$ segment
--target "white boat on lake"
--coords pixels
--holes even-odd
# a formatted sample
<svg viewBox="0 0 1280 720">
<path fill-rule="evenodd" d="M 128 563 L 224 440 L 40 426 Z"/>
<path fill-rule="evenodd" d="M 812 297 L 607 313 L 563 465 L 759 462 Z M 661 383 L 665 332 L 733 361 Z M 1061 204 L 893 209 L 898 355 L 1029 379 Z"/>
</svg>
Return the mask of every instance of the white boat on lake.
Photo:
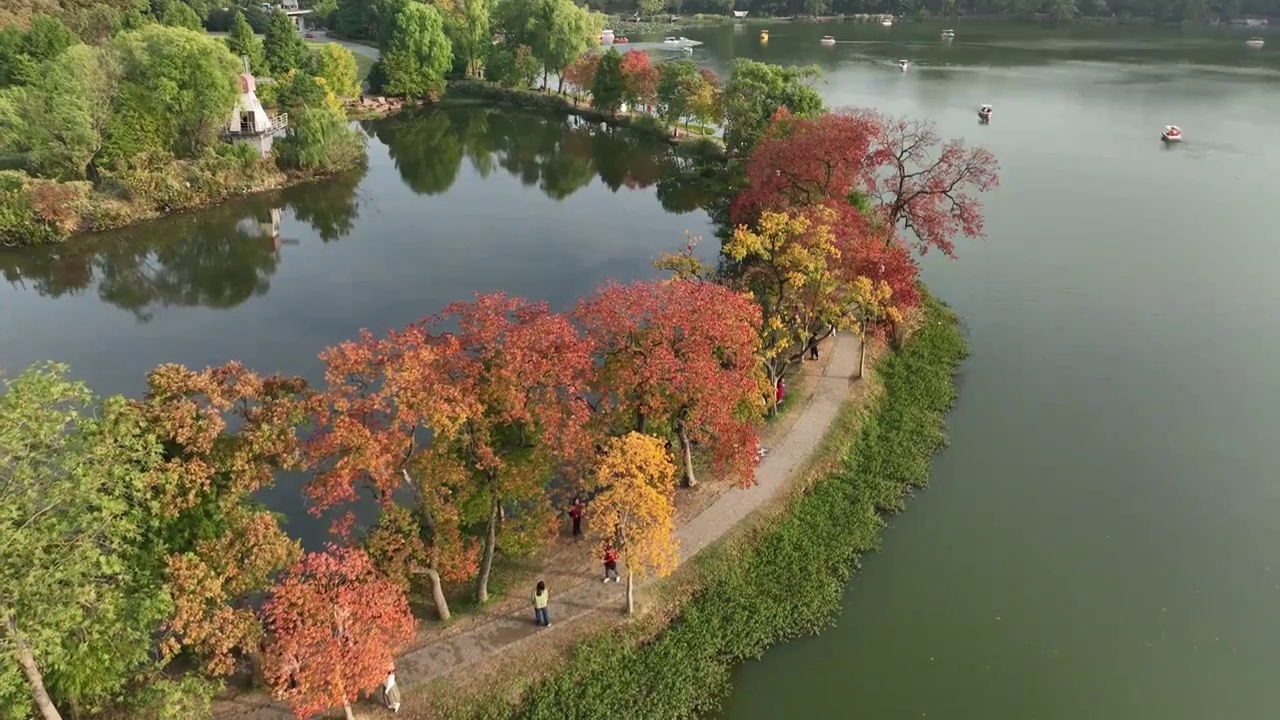
<svg viewBox="0 0 1280 720">
<path fill-rule="evenodd" d="M 1258 37 L 1249 39 L 1245 42 L 1246 46 L 1252 48 L 1262 48 L 1265 44 L 1263 39 Z"/>
<path fill-rule="evenodd" d="M 982 104 L 978 110 L 978 117 L 983 122 L 989 122 L 993 112 L 993 107 L 989 104 Z"/>
<path fill-rule="evenodd" d="M 880 19 L 880 24 L 887 27 L 893 25 L 893 18 L 889 15 L 885 15 Z"/>
<path fill-rule="evenodd" d="M 941 33 L 941 37 L 944 39 L 952 39 L 956 36 L 954 30 L 950 29 L 944 29 Z"/>
<path fill-rule="evenodd" d="M 666 37 L 663 41 L 665 45 L 678 47 L 689 48 L 702 44 L 702 42 L 689 39 L 686 37 L 681 36 L 679 37 Z"/>
<path fill-rule="evenodd" d="M 910 61 L 905 59 L 900 59 L 898 63 L 900 70 L 904 72 L 908 69 L 910 65 Z"/>
<path fill-rule="evenodd" d="M 1162 141 L 1167 142 L 1181 142 L 1183 138 L 1182 132 L 1178 126 L 1170 125 L 1166 126 L 1161 136 Z"/>
<path fill-rule="evenodd" d="M 836 43 L 836 39 L 832 36 L 823 36 L 820 42 L 825 45 L 832 45 Z"/>
</svg>

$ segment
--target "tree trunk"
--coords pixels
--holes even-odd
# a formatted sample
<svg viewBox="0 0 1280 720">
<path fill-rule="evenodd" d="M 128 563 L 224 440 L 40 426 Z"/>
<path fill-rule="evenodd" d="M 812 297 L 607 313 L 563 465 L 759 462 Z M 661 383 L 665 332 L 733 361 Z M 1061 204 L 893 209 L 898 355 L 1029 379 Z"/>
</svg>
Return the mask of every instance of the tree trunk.
<svg viewBox="0 0 1280 720">
<path fill-rule="evenodd" d="M 437 570 L 433 568 L 427 568 L 426 572 L 430 581 L 432 595 L 437 611 L 438 616 L 441 621 L 445 621 L 449 620 L 451 616 L 445 595 L 444 595 L 440 576 Z"/>
<path fill-rule="evenodd" d="M 637 408 L 636 415 L 636 432 L 643 434 L 646 431 L 647 419 L 642 409 Z"/>
<path fill-rule="evenodd" d="M 628 567 L 627 590 L 626 594 L 627 608 L 628 615 L 632 615 L 634 612 L 634 589 L 633 574 Z"/>
<path fill-rule="evenodd" d="M 563 94 L 564 80 L 563 73 L 562 69 L 559 76 L 557 92 L 559 94 Z"/>
<path fill-rule="evenodd" d="M 351 707 L 350 703 L 344 703 L 344 708 L 346 720 L 356 720 L 356 716 L 355 716 Z"/>
<path fill-rule="evenodd" d="M 544 74 L 543 78 L 542 89 L 545 91 L 547 88 L 548 74 L 548 70 L 544 66 Z"/>
<path fill-rule="evenodd" d="M 768 400 L 768 414 L 774 417 L 777 413 L 777 378 L 772 367 L 766 364 L 766 370 L 770 384 L 770 388 Z"/>
<path fill-rule="evenodd" d="M 500 504 L 500 500 L 496 498 L 492 502 L 479 574 L 477 590 L 477 602 L 486 603 L 488 599 L 488 583 L 495 551 L 496 541 L 496 529 Z"/>
<path fill-rule="evenodd" d="M 45 687 L 42 674 L 26 641 L 20 636 L 15 622 L 11 616 L 7 621 L 7 630 L 13 645 L 15 656 L 28 682 L 31 694 L 36 706 L 44 720 L 63 720 L 61 715 L 50 698 Z"/>
<path fill-rule="evenodd" d="M 685 486 L 691 488 L 697 486 L 697 481 L 694 472 L 692 457 L 691 443 L 689 439 L 686 425 L 684 418 L 677 419 L 677 429 L 682 451 L 685 476 L 684 478 Z"/>
<path fill-rule="evenodd" d="M 858 378 L 860 379 L 864 376 L 865 368 L 866 342 L 865 331 L 864 331 L 863 336 L 860 340 Z"/>
</svg>

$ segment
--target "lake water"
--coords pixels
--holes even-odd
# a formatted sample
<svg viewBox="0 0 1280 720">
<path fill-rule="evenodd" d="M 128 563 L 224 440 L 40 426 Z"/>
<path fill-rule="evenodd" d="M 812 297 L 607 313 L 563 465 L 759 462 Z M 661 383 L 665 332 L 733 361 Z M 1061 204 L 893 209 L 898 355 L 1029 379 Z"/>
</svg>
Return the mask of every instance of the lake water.
<svg viewBox="0 0 1280 720">
<path fill-rule="evenodd" d="M 832 718 L 1003 720 L 1190 720 L 1273 717 L 1280 695 L 1275 680 L 1280 643 L 1280 468 L 1274 438 L 1280 430 L 1280 322 L 1271 317 L 1279 298 L 1280 236 L 1275 230 L 1276 177 L 1280 177 L 1280 74 L 1275 50 L 1249 51 L 1240 34 L 1091 28 L 1063 31 L 960 24 L 950 45 L 937 40 L 937 27 L 841 25 L 772 27 L 767 47 L 758 42 L 759 26 L 695 35 L 708 49 L 779 62 L 814 62 L 823 67 L 827 102 L 935 118 L 944 134 L 988 145 L 1003 163 L 1003 186 L 987 198 L 987 240 L 960 244 L 958 261 L 927 257 L 925 280 L 964 316 L 972 352 L 961 377 L 961 397 L 949 420 L 952 447 L 935 462 L 931 487 L 914 499 L 850 585 L 838 625 L 821 636 L 781 646 L 737 672 L 725 715 L 729 719 Z M 1157 137 L 1170 122 L 1185 129 L 1186 143 L 1166 150 Z M 996 107 L 992 124 L 979 127 L 973 109 L 982 102 Z M 914 61 L 906 74 L 893 67 L 900 57 Z M 828 33 L 842 41 L 829 48 L 817 41 Z"/>
<path fill-rule="evenodd" d="M 780 24 L 686 32 L 704 43 L 693 56 L 723 71 L 733 56 L 822 66 L 827 102 L 935 119 L 943 133 L 990 146 L 1003 164 L 1003 187 L 987 196 L 987 240 L 960 243 L 958 261 L 926 257 L 925 279 L 965 317 L 972 353 L 961 377 L 961 398 L 949 421 L 952 446 L 935 463 L 932 486 L 912 502 L 849 588 L 839 625 L 819 637 L 786 644 L 740 669 L 724 714 L 732 720 L 808 717 L 1107 720 L 1271 717 L 1280 696 L 1273 679 L 1280 640 L 1280 464 L 1271 443 L 1280 426 L 1280 322 L 1273 320 L 1280 238 L 1272 229 L 1275 179 L 1280 171 L 1280 38 L 1261 51 L 1246 50 L 1238 33 L 1096 27 L 1059 29 L 955 22 L 956 40 L 939 41 L 940 25 Z M 683 243 L 684 231 L 710 235 L 707 217 L 668 177 L 652 148 L 513 114 L 461 111 L 371 125 L 370 168 L 364 176 L 307 186 L 46 251 L 0 254 L 0 365 L 12 371 L 45 357 L 65 361 L 100 392 L 139 392 L 146 370 L 163 361 L 199 366 L 238 359 L 261 371 L 319 376 L 318 351 L 367 327 L 380 334 L 477 292 L 502 290 L 565 307 L 607 279 L 651 277 L 650 259 Z M 324 526 L 299 517 L 295 478 L 281 483 L 268 502 L 295 517 L 289 528 L 314 545 Z M 1188 141 L 1166 150 L 1157 135 L 1169 122 L 1183 127 Z M 279 249 L 262 227 L 282 207 Z M 996 106 L 993 123 L 979 127 L 974 110 L 982 102 Z"/>
</svg>

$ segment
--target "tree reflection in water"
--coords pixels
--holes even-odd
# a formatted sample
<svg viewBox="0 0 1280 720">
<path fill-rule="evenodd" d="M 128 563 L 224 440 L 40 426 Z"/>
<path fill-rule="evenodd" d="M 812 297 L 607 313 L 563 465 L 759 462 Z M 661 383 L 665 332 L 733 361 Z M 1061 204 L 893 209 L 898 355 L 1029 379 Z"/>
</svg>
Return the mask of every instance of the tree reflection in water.
<svg viewBox="0 0 1280 720">
<path fill-rule="evenodd" d="M 419 194 L 433 195 L 446 193 L 458 178 L 464 157 L 482 179 L 500 167 L 527 186 L 536 186 L 548 197 L 560 202 L 597 179 L 616 193 L 620 188 L 643 189 L 657 184 L 664 208 L 674 212 L 687 212 L 706 206 L 713 194 L 703 191 L 697 177 L 685 177 L 694 171 L 690 163 L 676 155 L 666 143 L 639 133 L 608 129 L 570 117 L 478 107 L 459 107 L 404 114 L 364 125 L 367 131 L 387 146 L 389 154 L 406 185 Z"/>
<path fill-rule="evenodd" d="M 143 224 L 119 231 L 81 238 L 58 246 L 0 253 L 0 274 L 12 284 L 32 288 L 42 296 L 58 297 L 95 288 L 100 299 L 129 311 L 144 323 L 165 307 L 231 308 L 266 292 L 280 260 L 280 247 L 290 241 L 273 235 L 272 212 L 287 209 L 329 243 L 351 234 L 359 215 L 358 187 L 366 175 L 363 171 Z M 664 142 L 638 133 L 606 129 L 571 118 L 487 108 L 467 107 L 408 114 L 365 124 L 366 130 L 383 143 L 405 183 L 417 194 L 445 194 L 458 178 L 464 158 L 482 179 L 499 168 L 558 202 L 565 200 L 597 179 L 612 191 L 656 187 L 657 198 L 666 211 L 680 214 L 704 208 L 719 218 L 719 165 L 679 156 Z"/>
<path fill-rule="evenodd" d="M 78 238 L 53 248 L 34 248 L 0 253 L 0 274 L 11 284 L 32 288 L 42 296 L 59 297 L 84 291 L 94 285 L 101 300 L 132 312 L 142 323 L 150 320 L 158 309 L 173 307 L 233 308 L 253 296 L 265 294 L 280 260 L 280 249 L 290 240 L 278 236 L 272 219 L 284 208 L 290 209 L 299 220 L 310 224 L 324 241 L 339 240 L 352 230 L 358 215 L 357 189 L 364 172 L 251 197 L 207 209 L 173 216 L 119 231 Z"/>
</svg>

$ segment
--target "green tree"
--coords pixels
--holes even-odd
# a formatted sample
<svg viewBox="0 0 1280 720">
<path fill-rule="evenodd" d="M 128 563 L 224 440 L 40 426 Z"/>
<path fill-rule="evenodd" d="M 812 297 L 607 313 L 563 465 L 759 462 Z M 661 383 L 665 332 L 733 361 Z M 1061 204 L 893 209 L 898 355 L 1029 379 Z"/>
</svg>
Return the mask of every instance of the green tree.
<svg viewBox="0 0 1280 720">
<path fill-rule="evenodd" d="M 659 110 L 663 118 L 670 124 L 674 125 L 691 115 L 692 93 L 693 84 L 698 76 L 698 68 L 692 60 L 682 59 L 659 64 L 659 79 L 657 93 Z"/>
<path fill-rule="evenodd" d="M 452 50 L 469 76 L 479 74 L 480 65 L 487 48 L 492 46 L 492 39 L 489 0 L 457 0 L 454 9 L 446 15 L 446 31 L 452 43 Z"/>
<path fill-rule="evenodd" d="M 103 44 L 123 27 L 123 10 L 109 5 L 95 5 L 70 9 L 62 14 L 62 20 L 80 39 L 89 44 Z"/>
<path fill-rule="evenodd" d="M 622 69 L 622 57 L 615 48 L 611 48 L 601 56 L 591 92 L 591 102 L 593 108 L 611 115 L 616 114 L 622 103 L 625 90 L 625 85 Z"/>
<path fill-rule="evenodd" d="M 170 152 L 181 157 L 191 157 L 218 141 L 218 132 L 227 123 L 238 96 L 237 77 L 241 68 L 224 43 L 201 33 L 183 29 L 149 25 L 140 30 L 121 34 L 110 45 L 119 53 L 121 68 L 120 88 L 116 101 L 116 112 L 104 153 L 109 158 L 125 158 L 149 151 Z"/>
<path fill-rule="evenodd" d="M 226 40 L 229 49 L 236 58 L 248 57 L 251 72 L 256 75 L 268 73 L 263 44 L 261 40 L 257 37 L 242 11 L 237 11 L 233 18 L 230 32 Z"/>
<path fill-rule="evenodd" d="M 283 168 L 308 172 L 320 172 L 327 173 L 357 167 L 364 162 L 364 135 L 348 127 L 346 116 L 342 112 L 326 106 L 305 108 L 298 116 L 291 115 L 292 122 L 288 134 L 277 143 L 275 149 L 278 164 Z"/>
<path fill-rule="evenodd" d="M 428 97 L 438 95 L 444 88 L 444 76 L 452 64 L 452 45 L 444 30 L 443 18 L 435 7 L 415 2 L 405 7 L 396 17 L 385 44 L 381 62 L 385 80 L 385 91 L 389 94 L 408 97 Z"/>
<path fill-rule="evenodd" d="M 550 72 L 560 72 L 596 43 L 596 39 L 603 25 L 603 17 L 575 4 L 572 0 L 503 0 L 494 10 L 496 21 L 508 43 L 528 45 L 537 59 L 542 63 L 544 87 Z"/>
<path fill-rule="evenodd" d="M 37 64 L 49 61 L 66 49 L 81 41 L 61 20 L 50 16 L 38 15 L 33 18 L 30 28 L 23 34 L 23 52 Z"/>
<path fill-rule="evenodd" d="M 170 0 L 165 3 L 161 18 L 161 23 L 167 26 L 185 28 L 197 31 L 202 30 L 202 21 L 191 7 L 176 0 Z"/>
<path fill-rule="evenodd" d="M 267 68 L 275 75 L 282 76 L 290 70 L 309 71 L 310 54 L 298 31 L 294 21 L 281 11 L 277 10 L 271 14 L 263 43 Z"/>
<path fill-rule="evenodd" d="M 305 0 L 299 4 L 305 8 L 312 10 L 311 18 L 321 26 L 332 30 L 334 17 L 338 9 L 338 5 L 336 0 Z"/>
<path fill-rule="evenodd" d="M 336 43 L 327 43 L 316 52 L 314 63 L 316 76 L 324 78 L 327 88 L 339 97 L 352 97 L 360 93 L 360 84 L 357 78 L 357 64 L 352 51 Z"/>
<path fill-rule="evenodd" d="M 135 572 L 138 538 L 154 510 L 151 488 L 163 455 L 159 442 L 145 431 L 139 415 L 120 397 L 99 404 L 85 385 L 66 380 L 67 366 L 51 364 L 32 368 L 8 383 L 0 397 L 0 557 L 0 694 L 25 684 L 25 702 L 9 694 L 4 712 L 10 717 L 31 717 L 33 709 L 47 720 L 61 719 L 57 706 L 91 709 L 117 695 L 131 676 L 149 666 L 153 637 L 171 606 L 159 584 Z"/>
<path fill-rule="evenodd" d="M 725 123 L 725 139 L 728 150 L 735 155 L 744 155 L 750 152 L 767 127 L 772 117 L 780 107 L 785 107 L 792 115 L 804 117 L 816 116 L 825 110 L 821 97 L 811 84 L 820 74 L 816 66 L 799 67 L 770 65 L 746 59 L 736 59 L 733 64 L 732 75 L 724 89 L 722 98 Z"/>
<path fill-rule="evenodd" d="M 648 16 L 657 14 L 662 11 L 665 4 L 665 0 L 639 0 L 637 4 L 637 9 L 640 14 Z"/>
<path fill-rule="evenodd" d="M 27 89 L 24 103 L 16 109 L 20 115 L 30 164 L 42 176 L 68 180 L 97 179 L 96 163 L 103 148 L 112 118 L 112 106 L 119 80 L 119 68 L 114 52 L 101 48 L 76 44 L 45 65 L 37 82 Z"/>
<path fill-rule="evenodd" d="M 305 73 L 291 71 L 276 83 L 277 90 L 276 105 L 278 109 L 291 115 L 300 113 L 307 109 L 328 106 L 326 84 L 324 80 Z M 335 103 L 332 109 L 340 109 Z"/>
</svg>

